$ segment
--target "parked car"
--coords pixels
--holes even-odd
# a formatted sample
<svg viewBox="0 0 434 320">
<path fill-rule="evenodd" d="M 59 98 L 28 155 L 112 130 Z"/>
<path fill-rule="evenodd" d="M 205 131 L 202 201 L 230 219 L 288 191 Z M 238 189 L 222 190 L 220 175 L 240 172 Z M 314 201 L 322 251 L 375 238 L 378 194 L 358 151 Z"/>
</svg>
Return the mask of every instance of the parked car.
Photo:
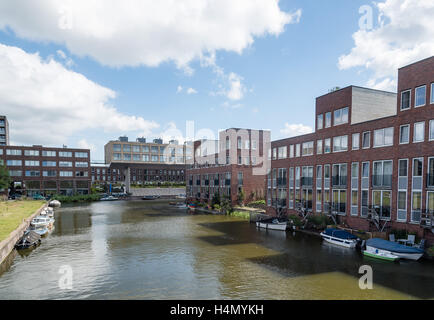
<svg viewBox="0 0 434 320">
<path fill-rule="evenodd" d="M 39 194 L 37 194 L 33 196 L 33 199 L 36 200 L 45 200 L 47 199 L 43 196 Z"/>
</svg>

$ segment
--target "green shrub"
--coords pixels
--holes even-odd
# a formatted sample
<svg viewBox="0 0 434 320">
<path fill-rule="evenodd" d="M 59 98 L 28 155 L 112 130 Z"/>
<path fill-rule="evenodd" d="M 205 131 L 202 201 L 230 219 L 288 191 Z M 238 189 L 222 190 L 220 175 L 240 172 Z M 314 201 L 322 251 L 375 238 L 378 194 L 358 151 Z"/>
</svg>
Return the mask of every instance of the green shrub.
<svg viewBox="0 0 434 320">
<path fill-rule="evenodd" d="M 289 215 L 288 218 L 291 222 L 292 219 L 294 225 L 297 227 L 299 227 L 303 225 L 300 217 L 296 215 Z"/>
<path fill-rule="evenodd" d="M 248 207 L 254 207 L 252 208 L 259 206 L 264 206 L 266 205 L 266 201 L 264 200 L 257 200 L 259 201 L 254 201 L 247 204 Z"/>
<path fill-rule="evenodd" d="M 250 219 L 250 214 L 248 212 L 240 211 L 234 211 L 229 214 L 232 216 L 242 218 L 248 220 Z"/>
<path fill-rule="evenodd" d="M 221 206 L 219 204 L 215 204 L 213 207 L 214 210 L 219 211 L 221 210 Z"/>
</svg>

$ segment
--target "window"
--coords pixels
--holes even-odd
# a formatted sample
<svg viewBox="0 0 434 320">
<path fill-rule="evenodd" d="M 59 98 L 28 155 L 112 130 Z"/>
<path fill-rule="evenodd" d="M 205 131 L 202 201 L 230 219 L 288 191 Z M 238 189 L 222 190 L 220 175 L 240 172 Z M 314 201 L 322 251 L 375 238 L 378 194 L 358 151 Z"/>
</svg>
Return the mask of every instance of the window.
<svg viewBox="0 0 434 320">
<path fill-rule="evenodd" d="M 131 152 L 131 145 L 126 144 L 124 145 L 123 146 L 123 152 L 129 152 L 127 153 Z"/>
<path fill-rule="evenodd" d="M 348 136 L 342 136 L 338 137 L 334 137 L 333 140 L 333 152 L 340 152 L 347 151 L 348 149 Z"/>
<path fill-rule="evenodd" d="M 380 147 L 389 146 L 393 145 L 393 135 L 394 131 L 393 127 L 389 127 L 391 128 L 380 129 L 374 131 L 374 147 Z"/>
<path fill-rule="evenodd" d="M 364 132 L 363 134 L 363 138 L 362 145 L 363 149 L 371 148 L 370 147 L 370 136 L 371 136 L 370 132 Z"/>
<path fill-rule="evenodd" d="M 329 113 L 326 113 L 325 118 L 325 128 L 327 128 L 331 127 L 331 119 L 332 117 L 331 112 L 327 112 Z"/>
<path fill-rule="evenodd" d="M 272 152 L 273 150 L 273 154 L 272 159 L 275 160 L 277 159 L 277 148 L 273 148 Z"/>
<path fill-rule="evenodd" d="M 410 109 L 411 91 L 412 90 L 406 90 L 408 91 L 403 91 L 401 94 L 401 110 L 405 110 Z"/>
<path fill-rule="evenodd" d="M 22 151 L 21 150 L 7 149 L 6 151 L 6 155 L 19 156 L 23 155 L 22 154 Z"/>
<path fill-rule="evenodd" d="M 362 178 L 369 178 L 369 162 L 363 162 L 362 165 Z"/>
<path fill-rule="evenodd" d="M 151 149 L 151 153 L 158 154 L 159 153 L 159 149 L 158 146 L 152 146 Z"/>
<path fill-rule="evenodd" d="M 75 174 L 76 177 L 88 177 L 88 172 L 86 171 L 76 171 Z M 106 176 L 102 177 L 105 178 L 105 177 Z"/>
<path fill-rule="evenodd" d="M 60 177 L 71 177 L 73 176 L 73 172 L 71 171 L 60 171 L 59 174 Z M 100 180 L 99 177 L 98 180 Z"/>
<path fill-rule="evenodd" d="M 242 141 L 241 137 L 238 137 L 237 140 L 237 147 L 238 149 L 242 149 Z"/>
<path fill-rule="evenodd" d="M 321 114 L 317 116 L 317 130 L 321 130 L 323 127 L 323 114 Z"/>
<path fill-rule="evenodd" d="M 149 146 L 142 146 L 142 152 L 147 153 L 149 153 Z"/>
<path fill-rule="evenodd" d="M 337 164 L 333 165 L 333 186 L 346 186 L 347 184 L 347 164 Z"/>
<path fill-rule="evenodd" d="M 431 96 L 430 103 L 433 104 L 434 104 L 434 83 L 432 83 L 431 86 Z"/>
<path fill-rule="evenodd" d="M 39 156 L 39 151 L 37 150 L 24 150 L 24 155 L 27 156 Z"/>
<path fill-rule="evenodd" d="M 38 161 L 31 161 L 33 160 L 27 161 L 26 159 L 25 164 L 25 166 L 39 166 L 40 164 L 40 162 Z"/>
<path fill-rule="evenodd" d="M 113 147 L 113 152 L 121 152 L 121 145 L 119 144 L 114 144 Z"/>
<path fill-rule="evenodd" d="M 323 152 L 323 140 L 317 140 L 317 154 L 322 154 Z"/>
<path fill-rule="evenodd" d="M 246 140 L 245 143 L 245 149 L 249 150 L 250 148 L 250 140 Z"/>
<path fill-rule="evenodd" d="M 72 157 L 72 152 L 67 152 L 63 151 L 65 152 L 60 151 L 59 153 L 59 157 L 70 157 L 68 158 Z"/>
<path fill-rule="evenodd" d="M 88 158 L 88 153 L 86 152 L 75 152 L 75 157 L 78 158 Z"/>
<path fill-rule="evenodd" d="M 408 175 L 408 160 L 406 159 L 400 159 L 399 161 L 398 176 L 401 177 L 407 177 Z"/>
<path fill-rule="evenodd" d="M 434 120 L 430 120 L 429 125 L 429 139 L 430 141 L 434 140 Z"/>
<path fill-rule="evenodd" d="M 43 161 L 42 164 L 43 167 L 56 167 L 56 163 L 57 165 L 56 161 Z"/>
<path fill-rule="evenodd" d="M 20 160 L 7 160 L 6 162 L 7 166 L 22 166 L 22 161 Z"/>
<path fill-rule="evenodd" d="M 334 126 L 340 125 L 343 124 L 348 123 L 348 107 L 340 109 L 334 111 Z"/>
<path fill-rule="evenodd" d="M 238 172 L 238 186 L 241 187 L 243 186 L 243 172 Z"/>
<path fill-rule="evenodd" d="M 324 142 L 324 153 L 327 154 L 327 153 L 331 153 L 331 139 L 329 138 L 327 139 L 325 139 Z"/>
<path fill-rule="evenodd" d="M 373 206 L 378 213 L 382 219 L 390 219 L 391 213 L 391 191 L 375 190 L 373 192 Z"/>
<path fill-rule="evenodd" d="M 426 105 L 426 86 L 424 85 L 425 86 L 421 86 L 415 89 L 415 107 L 420 107 Z"/>
<path fill-rule="evenodd" d="M 405 144 L 409 143 L 409 137 L 410 125 L 404 125 L 400 127 L 400 134 L 399 138 L 400 140 L 400 144 Z"/>
<path fill-rule="evenodd" d="M 128 161 L 132 160 L 131 159 L 131 154 L 123 154 L 123 160 Z"/>
<path fill-rule="evenodd" d="M 392 166 L 393 162 L 391 161 L 377 161 L 373 162 L 373 180 L 372 182 L 374 187 L 391 187 L 392 185 Z"/>
<path fill-rule="evenodd" d="M 59 163 L 59 167 L 72 167 L 72 162 L 70 162 L 60 161 Z"/>
<path fill-rule="evenodd" d="M 286 159 L 287 157 L 287 147 L 285 146 L 283 147 L 279 147 L 278 150 L 278 158 L 281 159 Z"/>
<path fill-rule="evenodd" d="M 301 146 L 302 145 L 298 144 L 296 146 L 296 157 L 300 157 L 300 150 Z"/>
<path fill-rule="evenodd" d="M 422 142 L 424 141 L 425 129 L 425 122 L 414 123 L 414 133 L 413 142 Z"/>
<path fill-rule="evenodd" d="M 421 158 L 416 158 L 414 159 L 413 160 L 413 177 L 422 177 L 423 169 L 423 159 Z"/>
<path fill-rule="evenodd" d="M 313 141 L 309 142 L 303 143 L 302 154 L 304 156 L 309 156 L 313 155 L 314 146 L 314 142 Z"/>
<path fill-rule="evenodd" d="M 114 153 L 113 155 L 113 159 L 116 160 L 121 160 L 121 154 L 119 153 Z"/>
<path fill-rule="evenodd" d="M 326 179 L 330 179 L 330 165 L 324 165 L 324 178 Z"/>
<path fill-rule="evenodd" d="M 360 134 L 358 133 L 352 135 L 352 150 L 358 150 L 360 146 Z"/>
<path fill-rule="evenodd" d="M 152 159 L 151 157 L 152 162 L 158 162 L 159 158 L 157 155 L 152 155 Z"/>
<path fill-rule="evenodd" d="M 289 157 L 292 158 L 294 157 L 294 145 L 290 145 L 290 152 Z"/>
<path fill-rule="evenodd" d="M 40 171 L 25 171 L 25 176 L 28 177 L 39 177 L 40 175 Z"/>
<path fill-rule="evenodd" d="M 138 145 L 133 145 L 133 153 L 140 153 L 140 146 Z"/>
<path fill-rule="evenodd" d="M 88 167 L 88 162 L 75 162 L 75 167 L 86 168 Z"/>
<path fill-rule="evenodd" d="M 9 174 L 11 177 L 15 177 L 22 176 L 22 171 L 20 170 L 9 170 Z"/>
<path fill-rule="evenodd" d="M 55 177 L 57 176 L 57 172 L 54 170 L 50 170 L 46 171 L 43 171 L 43 176 L 46 177 Z"/>
<path fill-rule="evenodd" d="M 42 156 L 47 157 L 56 157 L 56 151 L 42 151 Z"/>
<path fill-rule="evenodd" d="M 398 220 L 401 221 L 406 221 L 407 203 L 407 192 L 405 191 L 399 191 L 398 194 Z"/>
</svg>

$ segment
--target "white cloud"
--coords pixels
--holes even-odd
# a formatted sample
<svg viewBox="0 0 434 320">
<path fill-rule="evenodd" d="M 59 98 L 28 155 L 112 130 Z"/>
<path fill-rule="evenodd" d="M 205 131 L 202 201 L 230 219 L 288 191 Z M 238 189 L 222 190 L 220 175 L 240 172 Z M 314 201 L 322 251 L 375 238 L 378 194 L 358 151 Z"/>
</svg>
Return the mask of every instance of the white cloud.
<svg viewBox="0 0 434 320">
<path fill-rule="evenodd" d="M 74 64 L 73 60 L 71 58 L 67 57 L 67 55 L 61 50 L 57 50 L 56 52 L 58 56 L 59 57 L 64 61 L 66 66 L 68 67 L 72 67 Z"/>
<path fill-rule="evenodd" d="M 183 91 L 183 87 L 182 86 L 178 86 L 177 89 L 177 94 L 182 92 Z"/>
<path fill-rule="evenodd" d="M 303 125 L 304 124 L 293 124 L 285 123 L 285 127 L 284 128 L 280 130 L 281 135 L 283 135 L 288 138 L 311 133 L 314 131 L 311 127 Z"/>
<path fill-rule="evenodd" d="M 198 93 L 197 90 L 193 89 L 194 88 L 191 88 L 187 89 L 187 94 L 189 95 L 193 94 L 197 94 Z"/>
<path fill-rule="evenodd" d="M 284 12 L 280 9 L 278 0 L 185 0 L 181 1 L 165 0 L 128 0 L 124 1 L 112 0 L 77 1 L 73 0 L 42 0 L 36 1 L 16 0 L 0 2 L 0 29 L 10 28 L 20 37 L 37 41 L 50 41 L 65 45 L 71 53 L 80 56 L 91 56 L 102 64 L 113 66 L 157 66 L 164 62 L 173 62 L 188 74 L 194 71 L 187 66 L 191 61 L 201 57 L 202 53 L 215 52 L 221 50 L 240 53 L 254 42 L 254 38 L 269 35 L 278 35 L 284 31 L 285 24 L 300 22 L 301 10 L 290 13 Z"/>
<path fill-rule="evenodd" d="M 245 90 L 246 90 L 241 82 L 242 81 L 242 77 L 232 72 L 229 74 L 228 81 L 229 79 L 230 88 L 226 94 L 227 97 L 231 100 L 240 100 L 243 98 Z"/>
<path fill-rule="evenodd" d="M 67 142 L 69 138 L 76 136 L 89 129 L 101 129 L 112 134 L 135 131 L 147 134 L 159 126 L 156 122 L 146 120 L 141 117 L 129 116 L 119 112 L 110 102 L 117 96 L 115 92 L 96 83 L 91 81 L 81 74 L 71 71 L 53 59 L 43 60 L 37 53 L 29 54 L 19 48 L 0 44 L 0 99 L 0 114 L 5 114 L 9 118 L 11 126 L 10 130 L 12 143 L 21 144 L 32 144 L 61 145 Z"/>
<path fill-rule="evenodd" d="M 434 25 L 433 21 L 434 13 L 434 2 L 430 0 L 387 0 L 376 4 L 379 14 L 380 24 L 372 30 L 360 30 L 353 34 L 355 45 L 349 54 L 340 57 L 338 65 L 341 70 L 356 67 L 362 67 L 374 72 L 368 82 L 369 86 L 379 89 L 396 91 L 396 81 L 397 69 L 413 62 L 432 56 L 434 52 Z"/>
</svg>

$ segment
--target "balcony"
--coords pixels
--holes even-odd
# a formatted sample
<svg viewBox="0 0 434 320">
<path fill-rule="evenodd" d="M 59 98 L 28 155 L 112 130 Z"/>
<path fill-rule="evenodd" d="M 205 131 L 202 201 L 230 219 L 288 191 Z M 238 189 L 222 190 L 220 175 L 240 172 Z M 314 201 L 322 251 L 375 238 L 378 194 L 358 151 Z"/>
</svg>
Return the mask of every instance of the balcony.
<svg viewBox="0 0 434 320">
<path fill-rule="evenodd" d="M 332 186 L 338 188 L 347 188 L 347 176 L 333 176 L 332 179 Z"/>
<path fill-rule="evenodd" d="M 372 175 L 372 187 L 375 188 L 391 188 L 392 186 L 392 175 Z"/>
<path fill-rule="evenodd" d="M 312 187 L 313 185 L 313 178 L 311 177 L 302 177 L 301 180 L 301 186 L 304 187 Z"/>
</svg>

